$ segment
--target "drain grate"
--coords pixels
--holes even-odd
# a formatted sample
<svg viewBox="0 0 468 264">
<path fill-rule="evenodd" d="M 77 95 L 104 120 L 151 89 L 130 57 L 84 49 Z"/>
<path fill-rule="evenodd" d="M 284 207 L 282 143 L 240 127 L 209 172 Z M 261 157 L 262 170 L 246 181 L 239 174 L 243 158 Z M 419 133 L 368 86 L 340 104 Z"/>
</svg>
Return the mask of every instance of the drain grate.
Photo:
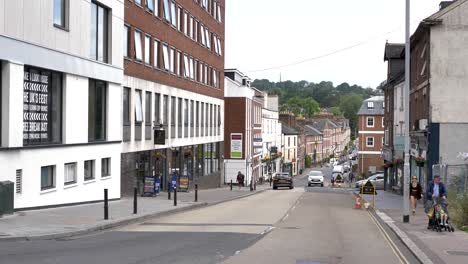
<svg viewBox="0 0 468 264">
<path fill-rule="evenodd" d="M 451 255 L 464 256 L 468 256 L 468 251 L 447 251 L 447 253 Z"/>
</svg>

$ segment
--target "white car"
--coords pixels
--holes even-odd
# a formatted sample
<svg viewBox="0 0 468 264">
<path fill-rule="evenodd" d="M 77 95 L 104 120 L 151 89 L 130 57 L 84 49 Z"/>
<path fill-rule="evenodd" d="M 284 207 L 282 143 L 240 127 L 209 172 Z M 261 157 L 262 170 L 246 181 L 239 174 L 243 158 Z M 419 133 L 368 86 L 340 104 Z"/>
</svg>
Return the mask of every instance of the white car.
<svg viewBox="0 0 468 264">
<path fill-rule="evenodd" d="M 319 184 L 322 188 L 324 185 L 324 177 L 322 172 L 320 171 L 312 171 L 309 173 L 308 180 L 308 185 L 309 187 L 313 185 Z"/>
</svg>

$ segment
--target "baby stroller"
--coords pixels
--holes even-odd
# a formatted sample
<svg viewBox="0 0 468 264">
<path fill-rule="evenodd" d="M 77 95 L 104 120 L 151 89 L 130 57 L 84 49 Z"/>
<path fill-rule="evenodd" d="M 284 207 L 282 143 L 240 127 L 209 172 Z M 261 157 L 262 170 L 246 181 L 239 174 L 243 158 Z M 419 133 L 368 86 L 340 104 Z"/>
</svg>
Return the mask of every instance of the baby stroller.
<svg viewBox="0 0 468 264">
<path fill-rule="evenodd" d="M 434 200 L 435 201 L 427 201 L 429 205 L 427 211 L 427 215 L 429 219 L 428 229 L 435 230 L 433 231 L 440 232 L 445 231 L 454 232 L 455 230 L 451 223 L 451 222 L 448 210 L 447 211 L 448 204 L 446 200 L 442 200 L 438 202 Z M 447 216 L 446 220 L 444 225 L 443 221 L 437 217 L 437 206 L 438 206 L 440 205 L 442 210 L 444 211 Z"/>
</svg>

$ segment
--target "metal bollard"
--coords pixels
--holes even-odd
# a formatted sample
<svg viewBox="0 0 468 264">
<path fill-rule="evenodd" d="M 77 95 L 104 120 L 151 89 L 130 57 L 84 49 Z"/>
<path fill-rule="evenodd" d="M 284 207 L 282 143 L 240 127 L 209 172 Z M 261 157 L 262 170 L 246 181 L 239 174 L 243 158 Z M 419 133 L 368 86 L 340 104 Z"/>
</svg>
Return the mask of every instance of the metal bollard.
<svg viewBox="0 0 468 264">
<path fill-rule="evenodd" d="M 104 189 L 104 220 L 108 220 L 109 219 L 108 206 L 108 189 Z"/>
<path fill-rule="evenodd" d="M 232 191 L 233 187 L 233 182 L 231 178 L 230 185 L 230 191 Z"/>
<path fill-rule="evenodd" d="M 272 177 L 270 177 L 269 182 L 271 188 L 272 185 Z"/>
<path fill-rule="evenodd" d="M 198 202 L 198 184 L 195 184 L 195 202 Z"/>
<path fill-rule="evenodd" d="M 133 214 L 137 214 L 137 189 L 135 186 L 134 191 L 134 195 L 133 199 L 134 197 L 133 206 Z"/>
<path fill-rule="evenodd" d="M 174 187 L 174 206 L 177 206 L 177 189 L 178 188 Z"/>
<path fill-rule="evenodd" d="M 171 200 L 171 186 L 169 183 L 168 185 L 167 189 L 168 187 L 167 193 L 168 191 L 168 200 Z"/>
<path fill-rule="evenodd" d="M 254 184 L 254 189 L 256 192 L 256 181 Z"/>
<path fill-rule="evenodd" d="M 253 180 L 251 180 L 250 185 L 250 191 L 253 191 Z"/>
</svg>

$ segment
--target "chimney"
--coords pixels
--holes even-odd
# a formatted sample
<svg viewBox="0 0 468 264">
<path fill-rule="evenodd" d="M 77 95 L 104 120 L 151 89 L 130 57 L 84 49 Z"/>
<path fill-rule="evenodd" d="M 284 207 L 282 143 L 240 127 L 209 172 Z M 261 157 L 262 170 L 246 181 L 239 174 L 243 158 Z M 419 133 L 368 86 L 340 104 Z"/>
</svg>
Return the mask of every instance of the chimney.
<svg viewBox="0 0 468 264">
<path fill-rule="evenodd" d="M 439 11 L 444 9 L 453 3 L 453 1 L 442 1 L 441 3 L 440 1 L 439 7 Z"/>
</svg>

